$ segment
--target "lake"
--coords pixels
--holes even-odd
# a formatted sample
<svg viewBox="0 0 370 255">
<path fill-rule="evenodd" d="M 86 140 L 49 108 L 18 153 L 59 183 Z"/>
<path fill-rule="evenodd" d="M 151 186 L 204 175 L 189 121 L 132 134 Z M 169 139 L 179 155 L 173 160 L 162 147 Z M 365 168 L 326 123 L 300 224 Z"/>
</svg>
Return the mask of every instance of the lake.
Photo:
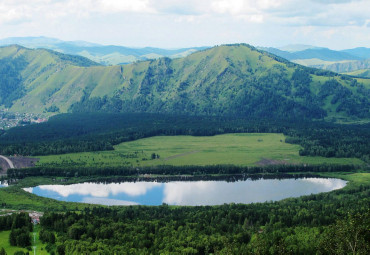
<svg viewBox="0 0 370 255">
<path fill-rule="evenodd" d="M 171 205 L 218 205 L 226 203 L 241 203 L 246 204 L 250 203 L 281 200 L 286 198 L 326 192 L 342 188 L 346 185 L 346 181 L 338 179 L 329 178 L 302 178 L 300 179 L 272 179 L 248 180 L 232 182 L 220 181 L 177 181 L 164 183 L 156 182 L 133 182 L 111 183 L 83 183 L 68 185 L 42 185 L 30 188 L 24 188 L 25 191 L 41 196 L 63 201 L 108 205 L 160 205 L 164 203 Z"/>
</svg>

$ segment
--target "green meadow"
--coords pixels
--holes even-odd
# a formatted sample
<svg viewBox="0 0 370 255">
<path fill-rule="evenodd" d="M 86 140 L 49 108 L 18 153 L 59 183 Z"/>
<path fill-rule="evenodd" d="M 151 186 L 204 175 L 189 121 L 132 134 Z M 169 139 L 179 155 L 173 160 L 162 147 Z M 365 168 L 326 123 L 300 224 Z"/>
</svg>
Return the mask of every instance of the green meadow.
<svg viewBox="0 0 370 255">
<path fill-rule="evenodd" d="M 11 246 L 9 242 L 9 237 L 10 231 L 1 231 L 0 234 L 0 249 L 3 248 L 4 248 L 8 255 L 9 254 L 13 254 L 17 251 L 29 252 L 27 249 L 19 247 Z"/>
<path fill-rule="evenodd" d="M 22 251 L 27 254 L 27 252 L 30 254 L 34 254 L 34 250 L 32 246 L 36 246 L 36 254 L 40 255 L 49 254 L 46 250 L 45 248 L 46 244 L 42 244 L 42 243 L 39 239 L 39 233 L 40 227 L 36 225 L 34 230 L 36 234 L 35 239 L 34 240 L 33 233 L 31 233 L 32 241 L 31 251 L 26 249 L 27 248 L 23 248 L 15 246 L 11 246 L 9 242 L 9 237 L 10 231 L 0 231 L 0 249 L 4 248 L 7 254 L 11 255 L 18 251 Z"/>
<path fill-rule="evenodd" d="M 50 164 L 64 166 L 68 165 L 91 166 L 143 166 L 166 165 L 182 166 L 185 165 L 206 165 L 229 164 L 244 166 L 252 166 L 270 164 L 364 164 L 361 160 L 354 158 L 332 158 L 299 156 L 300 146 L 291 144 L 285 143 L 285 136 L 281 134 L 249 133 L 241 133 L 239 134 L 228 134 L 213 136 L 202 137 L 186 136 L 159 136 L 141 139 L 135 141 L 122 143 L 114 147 L 112 151 L 89 152 L 65 154 L 61 155 L 39 156 L 40 160 L 38 165 Z M 152 154 L 156 155 L 155 159 Z"/>
</svg>

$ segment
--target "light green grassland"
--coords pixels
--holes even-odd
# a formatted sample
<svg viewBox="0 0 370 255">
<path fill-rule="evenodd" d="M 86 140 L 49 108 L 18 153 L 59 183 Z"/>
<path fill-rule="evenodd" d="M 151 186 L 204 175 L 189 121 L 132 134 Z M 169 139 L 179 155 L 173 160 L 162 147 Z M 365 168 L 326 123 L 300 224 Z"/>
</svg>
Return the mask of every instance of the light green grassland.
<svg viewBox="0 0 370 255">
<path fill-rule="evenodd" d="M 36 254 L 41 255 L 48 254 L 48 253 L 45 249 L 46 244 L 42 244 L 42 243 L 39 239 L 39 226 L 36 226 L 35 230 L 36 234 L 36 241 L 34 244 L 33 237 L 33 233 L 31 233 L 32 243 L 31 247 L 31 251 L 30 251 L 25 248 L 18 247 L 14 246 L 10 246 L 9 239 L 9 237 L 10 231 L 0 231 L 0 249 L 4 248 L 7 254 L 10 255 L 14 254 L 17 251 L 24 251 L 25 253 L 29 252 L 29 254 L 34 254 L 34 251 L 32 247 L 34 245 L 36 246 Z"/>
<path fill-rule="evenodd" d="M 28 252 L 28 250 L 23 248 L 12 246 L 10 246 L 9 239 L 9 237 L 10 231 L 1 231 L 0 234 L 0 248 L 4 248 L 8 255 L 9 254 L 13 254 L 17 251 L 19 251 L 21 250 L 25 252 Z"/>
<path fill-rule="evenodd" d="M 277 163 L 306 164 L 364 164 L 361 160 L 353 158 L 335 158 L 313 157 L 305 157 L 299 156 L 299 152 L 300 146 L 286 143 L 284 134 L 269 134 L 255 133 L 253 134 L 229 134 L 206 137 L 182 136 L 159 136 L 122 143 L 114 147 L 115 151 L 88 152 L 59 155 L 41 156 L 38 165 L 48 164 L 65 165 L 96 166 L 137 166 L 170 165 L 178 166 L 187 165 L 207 165 L 228 164 L 248 166 L 258 165 L 258 162 L 264 159 L 273 160 Z M 152 152 L 159 155 L 159 159 L 151 159 Z"/>
</svg>

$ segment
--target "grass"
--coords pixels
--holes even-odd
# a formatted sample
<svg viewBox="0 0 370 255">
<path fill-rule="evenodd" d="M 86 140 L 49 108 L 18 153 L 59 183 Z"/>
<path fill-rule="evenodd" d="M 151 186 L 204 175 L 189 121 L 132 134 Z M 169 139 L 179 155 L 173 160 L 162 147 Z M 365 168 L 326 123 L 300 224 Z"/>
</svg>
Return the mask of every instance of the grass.
<svg viewBox="0 0 370 255">
<path fill-rule="evenodd" d="M 11 246 L 9 242 L 9 237 L 10 231 L 1 231 L 0 234 L 0 248 L 4 248 L 7 254 L 13 254 L 17 251 L 19 251 L 21 250 L 25 252 L 29 252 L 27 249 L 19 247 Z"/>
<path fill-rule="evenodd" d="M 80 210 L 82 210 L 87 207 L 94 207 L 87 204 L 82 203 L 64 202 L 42 197 L 29 193 L 25 191 L 19 186 L 12 186 L 10 187 L 0 189 L 0 204 L 5 204 L 5 208 L 11 209 L 24 210 L 50 211 Z M 37 179 L 33 183 L 33 185 L 29 185 L 28 187 L 34 186 L 47 183 L 47 184 L 51 184 L 51 179 L 41 178 L 27 178 L 30 179 Z M 23 185 L 25 186 L 30 183 L 25 180 L 27 182 Z M 60 182 L 56 183 L 55 182 L 52 184 L 61 184 Z M 75 182 L 79 182 L 76 179 Z"/>
<path fill-rule="evenodd" d="M 349 181 L 351 185 L 357 185 L 355 186 L 364 185 L 370 185 L 370 173 L 363 173 L 357 172 L 359 173 L 323 173 L 320 175 L 327 177 L 336 178 L 340 178 Z"/>
<path fill-rule="evenodd" d="M 26 253 L 29 252 L 29 254 L 34 254 L 34 250 L 33 250 L 32 246 L 36 245 L 36 254 L 39 255 L 45 255 L 49 253 L 44 249 L 46 245 L 42 243 L 39 239 L 39 232 L 40 228 L 37 224 L 34 228 L 34 232 L 36 233 L 36 237 L 34 240 L 33 233 L 31 233 L 31 251 L 30 251 L 25 248 L 18 247 L 14 246 L 11 246 L 9 242 L 9 237 L 10 231 L 0 231 L 0 249 L 3 248 L 5 249 L 6 253 L 10 255 L 15 253 L 17 251 L 22 251 Z"/>
<path fill-rule="evenodd" d="M 61 165 L 69 164 L 85 166 L 138 166 L 171 165 L 177 166 L 188 165 L 206 165 L 229 164 L 245 166 L 254 166 L 264 159 L 272 160 L 276 163 L 307 164 L 364 164 L 361 160 L 354 158 L 341 158 L 305 157 L 299 156 L 300 145 L 286 144 L 284 134 L 269 134 L 259 133 L 245 134 L 229 134 L 206 137 L 182 136 L 159 136 L 141 139 L 135 141 L 122 143 L 114 147 L 114 151 L 88 152 L 59 155 L 41 156 L 38 165 L 49 164 Z M 159 155 L 159 159 L 151 160 L 152 153 Z"/>
</svg>

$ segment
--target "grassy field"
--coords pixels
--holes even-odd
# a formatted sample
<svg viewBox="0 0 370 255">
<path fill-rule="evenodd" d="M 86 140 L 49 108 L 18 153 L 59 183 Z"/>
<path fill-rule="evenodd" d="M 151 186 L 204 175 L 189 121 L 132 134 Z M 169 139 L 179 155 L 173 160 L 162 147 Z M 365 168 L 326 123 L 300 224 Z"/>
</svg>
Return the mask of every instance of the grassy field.
<svg viewBox="0 0 370 255">
<path fill-rule="evenodd" d="M 36 254 L 39 255 L 44 255 L 48 254 L 44 247 L 47 245 L 42 244 L 42 243 L 39 239 L 39 226 L 36 226 L 35 230 L 36 236 L 35 240 L 34 238 L 33 240 L 33 233 L 31 233 L 32 242 L 31 251 L 30 251 L 25 248 L 18 247 L 14 246 L 10 246 L 9 239 L 9 237 L 10 231 L 0 231 L 0 249 L 4 248 L 7 254 L 11 255 L 15 253 L 17 251 L 22 251 L 26 253 L 29 252 L 29 254 L 34 254 L 34 251 L 32 247 L 34 244 L 36 247 Z"/>
<path fill-rule="evenodd" d="M 285 138 L 283 134 L 247 133 L 249 134 L 229 134 L 206 137 L 180 136 L 160 136 L 142 139 L 130 142 L 122 143 L 114 147 L 115 151 L 88 152 L 46 156 L 41 156 L 38 165 L 48 164 L 63 165 L 100 166 L 138 166 L 171 165 L 177 166 L 186 165 L 205 165 L 228 164 L 247 166 L 251 166 L 269 163 L 310 164 L 364 164 L 360 159 L 351 158 L 300 157 L 299 152 L 300 146 L 285 143 Z M 152 160 L 153 153 L 161 157 Z"/>
<path fill-rule="evenodd" d="M 10 231 L 1 231 L 0 234 L 0 248 L 4 248 L 8 255 L 9 254 L 13 254 L 17 251 L 19 251 L 21 250 L 25 252 L 28 252 L 28 250 L 23 248 L 11 246 L 10 247 L 9 238 Z"/>
<path fill-rule="evenodd" d="M 22 184 L 5 188 L 0 188 L 0 204 L 5 204 L 5 208 L 9 208 L 19 210 L 53 211 L 78 210 L 83 210 L 87 207 L 93 207 L 93 205 L 83 203 L 65 202 L 59 201 L 52 199 L 41 197 L 30 193 L 23 190 L 22 187 L 31 187 L 36 186 L 42 184 L 61 184 L 60 182 L 55 182 L 50 178 L 43 178 L 35 177 L 33 178 L 29 178 L 22 180 Z M 63 183 L 63 184 L 76 183 L 85 180 L 83 179 L 75 179 L 68 183 Z"/>
</svg>

